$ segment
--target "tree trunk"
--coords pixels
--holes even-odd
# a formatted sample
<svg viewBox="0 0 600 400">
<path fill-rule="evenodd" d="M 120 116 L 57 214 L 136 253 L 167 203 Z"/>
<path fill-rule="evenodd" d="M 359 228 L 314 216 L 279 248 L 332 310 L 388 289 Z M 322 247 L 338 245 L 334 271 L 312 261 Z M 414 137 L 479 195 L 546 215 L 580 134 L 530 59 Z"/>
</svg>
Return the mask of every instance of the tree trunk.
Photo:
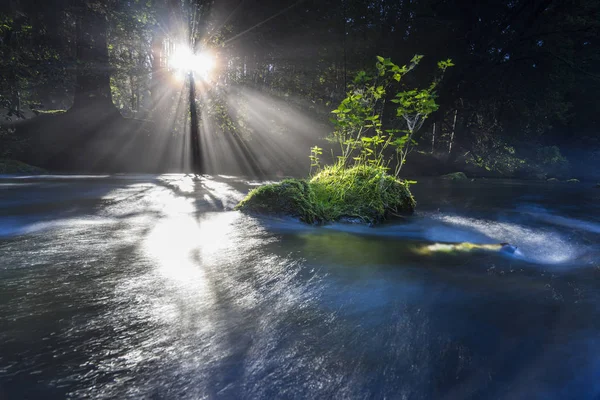
<svg viewBox="0 0 600 400">
<path fill-rule="evenodd" d="M 108 24 L 105 16 L 88 8 L 84 8 L 76 22 L 77 39 L 76 52 L 78 64 L 74 100 L 72 109 L 77 110 L 86 109 L 97 113 L 118 112 L 112 101 L 110 85 L 110 69 L 107 42 L 107 36 Z"/>
<path fill-rule="evenodd" d="M 436 128 L 436 124 L 434 121 L 432 131 L 432 144 L 431 151 L 432 155 L 434 153 L 435 145 L 435 138 Z"/>
<path fill-rule="evenodd" d="M 451 154 L 452 152 L 452 148 L 454 140 L 456 127 L 458 111 L 458 109 L 456 109 L 454 115 L 453 123 L 452 128 L 451 136 L 450 138 L 448 154 Z"/>
<path fill-rule="evenodd" d="M 346 95 L 347 87 L 347 22 L 346 3 L 344 0 L 342 6 L 343 7 L 342 18 L 343 20 L 342 31 L 343 63 L 343 84 L 344 86 L 342 94 L 344 96 Z"/>
<path fill-rule="evenodd" d="M 193 72 L 189 72 L 189 107 L 191 128 L 190 131 L 190 135 L 192 155 L 191 159 L 192 165 L 192 173 L 201 175 L 203 172 L 202 158 L 200 144 L 200 140 L 199 123 L 197 110 L 195 81 Z"/>
<path fill-rule="evenodd" d="M 155 33 L 152 40 L 152 50 L 151 59 L 152 71 L 150 87 L 151 99 L 152 104 L 150 109 L 151 113 L 149 117 L 154 118 L 156 115 L 160 121 L 164 119 L 163 107 L 161 107 L 165 91 L 163 79 L 163 72 L 166 66 L 164 50 L 165 46 L 164 41 L 164 36 L 159 33 Z"/>
</svg>

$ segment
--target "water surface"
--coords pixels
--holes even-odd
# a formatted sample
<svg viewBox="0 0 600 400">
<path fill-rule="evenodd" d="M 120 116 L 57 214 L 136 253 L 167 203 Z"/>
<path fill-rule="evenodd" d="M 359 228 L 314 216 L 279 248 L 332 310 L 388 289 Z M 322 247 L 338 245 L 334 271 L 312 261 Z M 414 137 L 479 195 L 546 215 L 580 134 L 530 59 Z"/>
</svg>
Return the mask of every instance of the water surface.
<svg viewBox="0 0 600 400">
<path fill-rule="evenodd" d="M 216 398 L 231 399 L 318 398 L 428 399 L 432 398 L 563 399 L 599 399 L 600 390 L 600 191 L 584 185 L 550 184 L 503 181 L 447 182 L 424 179 L 412 188 L 419 204 L 416 216 L 374 228 L 353 225 L 307 226 L 294 221 L 248 217 L 231 209 L 255 183 L 228 176 L 206 177 L 197 182 L 183 175 L 143 176 L 118 176 L 0 177 L 0 398 Z M 495 251 L 441 252 L 423 250 L 434 244 L 464 242 L 483 244 L 510 242 L 520 249 L 513 255 Z"/>
</svg>

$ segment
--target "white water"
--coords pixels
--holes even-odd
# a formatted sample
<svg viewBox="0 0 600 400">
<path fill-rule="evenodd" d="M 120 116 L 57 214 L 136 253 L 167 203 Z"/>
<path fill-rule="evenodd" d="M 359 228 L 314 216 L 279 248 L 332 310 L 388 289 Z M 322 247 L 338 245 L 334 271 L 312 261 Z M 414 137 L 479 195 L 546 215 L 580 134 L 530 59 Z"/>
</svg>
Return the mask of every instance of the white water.
<svg viewBox="0 0 600 400">
<path fill-rule="evenodd" d="M 28 186 L 4 186 L 0 203 L 0 320 L 6 323 L 0 327 L 0 388 L 13 398 L 328 398 L 447 398 L 470 398 L 475 389 L 485 398 L 593 398 L 598 395 L 599 278 L 585 257 L 597 246 L 593 222 L 541 206 L 536 212 L 544 218 L 560 216 L 558 224 L 522 212 L 512 203 L 481 209 L 469 206 L 434 212 L 438 205 L 421 205 L 415 217 L 374 228 L 352 225 L 309 226 L 289 219 L 251 218 L 230 209 L 252 186 L 231 177 L 193 181 L 190 176 L 160 176 L 48 181 L 23 180 Z M 412 250 L 435 243 L 512 243 L 522 250 L 515 255 L 469 253 L 424 255 Z M 458 202 L 483 193 L 467 188 L 458 195 Z M 562 274 L 545 273 L 560 265 Z M 416 196 L 438 195 L 435 190 Z"/>
</svg>

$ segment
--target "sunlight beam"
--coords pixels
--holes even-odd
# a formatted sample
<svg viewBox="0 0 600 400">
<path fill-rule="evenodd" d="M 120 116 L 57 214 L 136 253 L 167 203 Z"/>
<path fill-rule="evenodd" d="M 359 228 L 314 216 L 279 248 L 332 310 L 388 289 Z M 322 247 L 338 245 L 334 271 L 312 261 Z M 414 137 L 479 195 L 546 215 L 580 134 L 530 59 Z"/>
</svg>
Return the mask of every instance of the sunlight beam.
<svg viewBox="0 0 600 400">
<path fill-rule="evenodd" d="M 216 63 L 214 58 L 209 52 L 204 52 L 196 54 L 187 45 L 178 45 L 169 60 L 169 67 L 177 73 L 184 74 L 192 72 L 198 74 L 201 78 L 206 78 L 210 72 L 214 69 Z"/>
</svg>

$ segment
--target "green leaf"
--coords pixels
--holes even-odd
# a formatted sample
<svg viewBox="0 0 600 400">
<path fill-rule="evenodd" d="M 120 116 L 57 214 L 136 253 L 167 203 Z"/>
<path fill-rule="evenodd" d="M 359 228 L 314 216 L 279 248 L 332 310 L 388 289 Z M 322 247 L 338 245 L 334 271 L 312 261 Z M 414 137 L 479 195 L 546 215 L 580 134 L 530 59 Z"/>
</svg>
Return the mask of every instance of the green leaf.
<svg viewBox="0 0 600 400">
<path fill-rule="evenodd" d="M 418 64 L 420 62 L 423 57 L 423 55 L 416 55 L 411 59 L 411 63 L 414 64 Z"/>
</svg>

